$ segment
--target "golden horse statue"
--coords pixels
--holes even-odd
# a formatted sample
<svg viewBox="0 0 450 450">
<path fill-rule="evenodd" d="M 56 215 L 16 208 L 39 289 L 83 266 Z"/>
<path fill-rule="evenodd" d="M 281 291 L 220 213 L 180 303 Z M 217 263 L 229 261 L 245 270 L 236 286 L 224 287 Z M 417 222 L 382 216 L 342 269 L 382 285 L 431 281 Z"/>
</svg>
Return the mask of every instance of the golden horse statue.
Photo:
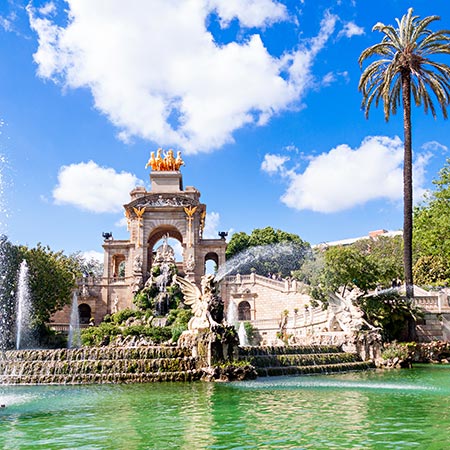
<svg viewBox="0 0 450 450">
<path fill-rule="evenodd" d="M 145 167 L 146 169 L 150 166 L 152 170 L 157 171 L 178 171 L 183 164 L 184 166 L 184 162 L 181 156 L 181 151 L 178 151 L 175 159 L 173 149 L 168 150 L 167 154 L 163 156 L 163 152 L 162 148 L 158 148 L 155 156 L 155 152 L 151 152 L 151 155 Z"/>
</svg>

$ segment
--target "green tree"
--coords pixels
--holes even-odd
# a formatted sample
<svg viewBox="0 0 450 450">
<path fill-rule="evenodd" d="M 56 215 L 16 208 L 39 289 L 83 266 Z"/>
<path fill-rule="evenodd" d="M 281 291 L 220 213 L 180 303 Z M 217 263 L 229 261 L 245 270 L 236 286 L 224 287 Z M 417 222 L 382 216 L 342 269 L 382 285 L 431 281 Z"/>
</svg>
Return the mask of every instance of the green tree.
<svg viewBox="0 0 450 450">
<path fill-rule="evenodd" d="M 388 237 L 390 236 L 379 236 L 374 239 L 364 239 L 354 243 L 353 247 L 367 256 L 368 260 L 375 264 L 378 269 L 378 278 L 377 283 L 384 287 L 390 287 L 395 279 L 403 279 L 403 265 L 402 256 L 403 252 L 402 237 L 398 236 Z"/>
<path fill-rule="evenodd" d="M 422 314 L 408 299 L 401 297 L 397 291 L 390 290 L 374 295 L 361 296 L 358 300 L 358 304 L 364 312 L 368 322 L 379 328 L 380 326 L 384 341 L 400 340 L 402 341 L 409 340 L 408 331 L 411 325 L 415 324 L 416 318 Z"/>
<path fill-rule="evenodd" d="M 237 232 L 232 235 L 230 241 L 227 245 L 226 254 L 226 258 L 228 259 L 241 252 L 248 248 L 250 245 L 250 237 L 247 233 L 243 232 Z"/>
<path fill-rule="evenodd" d="M 103 274 L 103 263 L 101 263 L 96 259 L 92 257 L 88 259 L 81 251 L 77 251 L 77 252 L 70 254 L 68 258 L 73 259 L 75 265 L 80 273 L 84 276 L 88 276 L 101 277 Z"/>
<path fill-rule="evenodd" d="M 340 291 L 341 295 L 344 295 L 346 290 L 356 287 L 365 292 L 376 287 L 379 279 L 379 272 L 378 265 L 367 255 L 361 252 L 353 246 L 339 246 L 329 248 L 325 253 L 325 260 L 321 282 L 325 290 L 329 292 L 335 292 Z"/>
<path fill-rule="evenodd" d="M 392 247 L 399 253 L 400 241 L 396 238 L 384 238 L 392 240 L 380 243 L 380 239 L 359 241 L 356 245 L 331 247 L 324 251 L 315 253 L 315 259 L 305 263 L 301 270 L 295 273 L 297 278 L 309 284 L 309 290 L 312 298 L 321 302 L 326 308 L 330 293 L 339 292 L 342 296 L 347 291 L 356 287 L 362 291 L 356 302 L 362 309 L 368 322 L 377 327 L 381 327 L 383 336 L 386 340 L 399 339 L 405 339 L 411 323 L 413 324 L 418 312 L 411 302 L 399 296 L 398 291 L 388 290 L 376 295 L 368 293 L 377 286 L 386 278 L 386 285 L 391 283 L 390 275 L 395 272 L 386 271 L 383 262 L 384 258 L 376 252 L 383 254 L 388 248 Z"/>
<path fill-rule="evenodd" d="M 40 328 L 44 326 L 50 319 L 51 315 L 71 302 L 73 289 L 76 285 L 76 278 L 80 275 L 79 268 L 75 261 L 71 258 L 65 255 L 62 251 L 54 252 L 47 246 L 43 246 L 39 243 L 36 247 L 30 249 L 25 246 L 18 247 L 21 257 L 27 261 L 29 268 L 29 282 L 32 299 L 35 325 Z"/>
<path fill-rule="evenodd" d="M 436 189 L 428 193 L 423 204 L 416 207 L 414 211 L 414 250 L 417 260 L 414 266 L 414 273 L 417 278 L 418 283 L 429 285 L 442 285 L 450 283 L 450 166 L 450 159 L 447 159 L 446 163 L 439 173 L 439 178 L 433 181 Z"/>
<path fill-rule="evenodd" d="M 412 249 L 413 217 L 412 170 L 412 136 L 411 113 L 411 96 L 418 107 L 423 104 L 425 112 L 431 111 L 432 115 L 436 118 L 436 110 L 429 91 L 433 92 L 445 118 L 447 118 L 447 108 L 450 98 L 450 67 L 442 63 L 434 61 L 429 57 L 438 54 L 450 54 L 450 40 L 449 31 L 443 30 L 433 32 L 427 28 L 432 22 L 439 20 L 439 16 L 431 16 L 421 19 L 414 15 L 411 7 L 401 20 L 396 19 L 398 28 L 378 22 L 372 29 L 384 34 L 382 41 L 364 50 L 359 57 L 359 63 L 361 67 L 365 60 L 372 57 L 380 57 L 369 64 L 362 74 L 359 83 L 359 88 L 363 96 L 362 104 L 367 118 L 374 100 L 377 107 L 380 101 L 384 104 L 384 119 L 389 120 L 391 112 L 394 115 L 402 102 L 403 107 L 404 139 L 404 168 L 403 172 L 404 222 L 403 232 L 404 246 L 404 272 L 407 298 L 413 298 Z"/>
</svg>

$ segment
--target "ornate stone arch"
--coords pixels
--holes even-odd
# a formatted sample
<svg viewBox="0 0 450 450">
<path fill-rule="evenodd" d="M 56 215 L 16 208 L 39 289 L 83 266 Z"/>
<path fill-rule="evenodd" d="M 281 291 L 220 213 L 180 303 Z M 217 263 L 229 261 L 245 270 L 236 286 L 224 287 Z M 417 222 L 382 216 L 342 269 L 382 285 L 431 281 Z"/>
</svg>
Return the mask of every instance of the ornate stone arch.
<svg viewBox="0 0 450 450">
<path fill-rule="evenodd" d="M 213 261 L 217 269 L 219 266 L 219 257 L 217 253 L 218 252 L 209 252 L 204 256 L 204 260 L 203 264 L 204 268 L 203 272 L 205 273 L 206 269 L 206 265 L 208 261 Z"/>
<path fill-rule="evenodd" d="M 183 246 L 183 235 L 178 228 L 171 224 L 161 224 L 156 227 L 152 229 L 148 236 L 147 241 L 147 266 L 149 271 L 152 265 L 153 254 L 155 250 L 154 247 L 157 242 L 165 236 L 170 236 L 168 237 L 178 240 Z"/>
</svg>

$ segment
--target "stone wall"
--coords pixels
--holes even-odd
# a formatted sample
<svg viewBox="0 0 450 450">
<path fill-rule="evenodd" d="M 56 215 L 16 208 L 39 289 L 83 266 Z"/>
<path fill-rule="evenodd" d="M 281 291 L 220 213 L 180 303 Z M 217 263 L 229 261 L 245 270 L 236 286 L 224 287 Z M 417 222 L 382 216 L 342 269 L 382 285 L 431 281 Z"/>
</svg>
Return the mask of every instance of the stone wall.
<svg viewBox="0 0 450 450">
<path fill-rule="evenodd" d="M 415 286 L 415 293 L 414 304 L 424 312 L 423 318 L 419 319 L 416 329 L 417 333 L 417 340 L 420 342 L 429 342 L 442 340 L 446 341 L 450 341 L 450 288 L 443 289 L 439 292 L 429 292 Z"/>
<path fill-rule="evenodd" d="M 295 280 L 282 280 L 280 281 L 254 274 L 248 275 L 238 275 L 234 276 L 228 276 L 221 282 L 220 289 L 221 296 L 225 304 L 225 310 L 229 309 L 232 302 L 237 308 L 242 301 L 250 302 L 251 309 L 251 320 L 256 321 L 271 320 L 282 317 L 284 311 L 288 311 L 288 315 L 292 317 L 296 309 L 298 311 L 310 304 L 311 299 L 305 292 L 304 286 Z"/>
</svg>

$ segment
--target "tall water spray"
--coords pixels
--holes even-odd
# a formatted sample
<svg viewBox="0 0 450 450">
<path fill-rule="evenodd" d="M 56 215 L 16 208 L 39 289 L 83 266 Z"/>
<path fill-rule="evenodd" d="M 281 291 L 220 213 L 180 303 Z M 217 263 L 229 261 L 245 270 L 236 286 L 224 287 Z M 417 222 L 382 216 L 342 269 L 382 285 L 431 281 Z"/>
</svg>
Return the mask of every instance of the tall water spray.
<svg viewBox="0 0 450 450">
<path fill-rule="evenodd" d="M 23 260 L 20 266 L 19 273 L 17 293 L 16 304 L 16 349 L 18 350 L 22 348 L 29 348 L 32 344 L 32 330 L 31 326 L 32 320 L 32 308 L 30 291 L 29 286 L 28 266 L 26 260 Z"/>
<path fill-rule="evenodd" d="M 245 327 L 244 322 L 241 322 L 238 331 L 239 345 L 242 346 L 247 346 L 250 344 L 249 343 L 246 330 Z"/>
<path fill-rule="evenodd" d="M 80 322 L 79 318 L 78 299 L 77 293 L 74 291 L 72 299 L 72 303 L 69 328 L 68 344 L 68 348 L 79 348 L 81 345 Z"/>
<path fill-rule="evenodd" d="M 228 324 L 232 325 L 236 327 L 238 319 L 238 315 L 237 306 L 235 302 L 234 301 L 230 301 L 228 305 L 226 320 L 227 320 Z"/>
<path fill-rule="evenodd" d="M 300 267 L 310 250 L 309 246 L 293 242 L 284 242 L 275 244 L 250 247 L 227 260 L 225 264 L 221 265 L 215 277 L 215 281 L 219 282 L 225 277 L 229 275 L 234 275 L 238 273 L 244 274 L 249 273 L 254 270 L 261 275 L 266 275 L 270 271 L 274 271 L 274 266 L 278 272 L 281 267 L 288 275 L 292 270 L 296 270 Z"/>
</svg>

